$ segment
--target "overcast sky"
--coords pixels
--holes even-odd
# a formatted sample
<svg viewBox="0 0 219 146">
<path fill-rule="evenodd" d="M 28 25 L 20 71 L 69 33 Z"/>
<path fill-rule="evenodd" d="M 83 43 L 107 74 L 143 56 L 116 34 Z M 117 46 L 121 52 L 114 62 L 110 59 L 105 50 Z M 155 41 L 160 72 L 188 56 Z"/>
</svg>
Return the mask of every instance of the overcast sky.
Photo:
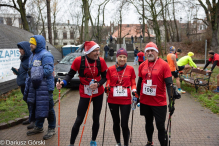
<svg viewBox="0 0 219 146">
<path fill-rule="evenodd" d="M 59 11 L 57 15 L 57 22 L 65 23 L 69 20 L 71 24 L 76 24 L 76 17 L 72 18 L 71 13 L 73 16 L 77 12 L 81 13 L 81 0 L 58 0 L 58 6 Z M 182 22 L 186 24 L 187 20 L 191 20 L 191 15 L 196 15 L 196 10 L 198 18 L 204 18 L 205 16 L 202 6 L 197 9 L 193 8 L 194 9 L 190 8 L 189 4 L 184 5 L 186 6 L 178 5 L 176 3 L 175 8 L 176 6 L 176 12 L 175 10 L 176 15 L 176 19 L 180 20 L 180 18 L 182 18 Z M 110 25 L 110 21 L 113 22 L 114 20 L 114 24 L 117 25 L 119 18 L 119 13 L 118 8 L 120 4 L 120 0 L 110 0 L 110 2 L 106 5 L 105 12 L 105 24 L 109 26 Z M 122 23 L 125 24 L 139 24 L 139 19 L 140 15 L 137 12 L 134 6 L 130 5 L 129 7 L 122 10 Z M 102 0 L 93 0 L 90 8 L 93 21 L 95 21 L 94 19 L 96 18 L 97 14 L 97 6 Z M 30 1 L 26 1 L 30 3 L 29 4 L 27 8 L 27 13 L 28 15 L 30 9 L 32 9 Z M 46 9 L 45 7 L 44 14 L 46 17 Z M 1 13 L 6 12 L 1 10 L 0 14 Z M 100 19 L 102 23 L 102 15 Z M 9 1 L 7 0 L 0 0 L 1 1 Z M 179 0 L 181 1 L 179 2 L 183 1 L 185 0 Z M 189 0 L 192 1 L 196 1 L 194 0 Z M 18 11 L 14 11 L 12 12 L 16 12 Z M 52 8 L 52 3 L 51 6 Z M 146 14 L 148 13 L 147 11 Z"/>
</svg>

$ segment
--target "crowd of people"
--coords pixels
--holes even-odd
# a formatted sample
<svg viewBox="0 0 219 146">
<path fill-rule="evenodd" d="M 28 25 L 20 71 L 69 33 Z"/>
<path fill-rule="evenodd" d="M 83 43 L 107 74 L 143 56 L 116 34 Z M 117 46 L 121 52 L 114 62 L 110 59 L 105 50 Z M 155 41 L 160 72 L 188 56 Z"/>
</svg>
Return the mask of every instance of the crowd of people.
<svg viewBox="0 0 219 146">
<path fill-rule="evenodd" d="M 136 84 L 136 76 L 134 68 L 127 64 L 128 53 L 125 49 L 121 48 L 116 52 L 116 63 L 108 68 L 104 59 L 99 56 L 100 50 L 100 46 L 93 41 L 85 41 L 84 46 L 85 56 L 76 57 L 71 66 L 68 73 L 62 81 L 56 83 L 56 88 L 60 90 L 61 88 L 66 86 L 78 71 L 80 80 L 79 90 L 80 98 L 77 110 L 77 116 L 71 130 L 70 146 L 74 146 L 80 127 L 84 120 L 86 113 L 91 102 L 93 103 L 93 120 L 91 141 L 89 146 L 98 146 L 96 141 L 100 124 L 100 115 L 102 107 L 104 92 L 107 94 L 107 101 L 113 121 L 113 131 L 116 141 L 115 146 L 121 146 L 121 141 L 120 134 L 122 129 L 123 140 L 124 146 L 129 146 L 130 132 L 128 124 L 131 108 L 133 102 L 132 95 L 138 98 L 136 104 L 140 103 L 140 115 L 145 117 L 145 130 L 147 138 L 146 146 L 153 146 L 154 118 L 158 134 L 158 139 L 161 146 L 165 146 L 167 142 L 165 138 L 165 124 L 167 109 L 173 114 L 175 108 L 170 103 L 167 107 L 167 99 L 172 100 L 171 87 L 173 84 L 173 79 L 176 79 L 176 85 L 179 93 L 186 93 L 180 88 L 179 77 L 179 72 L 183 71 L 184 77 L 191 67 L 197 68 L 196 64 L 191 60 L 195 53 L 190 52 L 185 56 L 177 59 L 182 51 L 180 49 L 176 50 L 174 46 L 170 47 L 167 57 L 167 62 L 158 57 L 159 49 L 155 43 L 149 41 L 144 50 L 139 51 L 137 46 L 134 52 L 134 65 L 137 65 L 137 61 L 139 62 L 138 73 L 138 80 Z M 43 36 L 39 35 L 35 35 L 31 37 L 29 42 L 21 42 L 17 44 L 21 55 L 21 63 L 19 69 L 15 69 L 18 73 L 14 72 L 17 76 L 17 82 L 21 89 L 24 101 L 27 103 L 29 112 L 29 119 L 22 124 L 30 124 L 28 129 L 34 129 L 27 132 L 28 136 L 43 132 L 43 125 L 46 117 L 48 121 L 48 129 L 47 134 L 43 136 L 44 141 L 51 138 L 55 135 L 56 122 L 56 118 L 53 99 L 54 81 L 53 71 L 54 67 L 54 59 L 52 54 L 45 49 L 45 40 Z M 212 51 L 209 51 L 209 60 L 203 69 L 205 69 L 210 63 L 214 64 L 209 72 L 213 71 L 216 65 L 219 66 L 219 55 Z M 104 49 L 106 53 L 105 58 L 111 49 L 114 55 L 114 50 L 106 45 Z M 215 92 L 219 92 L 219 75 L 217 75 L 218 86 Z M 105 89 L 104 85 L 106 81 Z"/>
</svg>

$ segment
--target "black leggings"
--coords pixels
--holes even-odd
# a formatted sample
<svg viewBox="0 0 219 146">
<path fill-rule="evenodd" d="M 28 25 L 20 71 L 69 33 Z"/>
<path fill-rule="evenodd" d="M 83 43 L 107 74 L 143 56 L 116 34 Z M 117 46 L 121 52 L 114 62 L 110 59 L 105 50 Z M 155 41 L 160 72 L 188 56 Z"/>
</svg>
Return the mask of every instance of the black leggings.
<svg viewBox="0 0 219 146">
<path fill-rule="evenodd" d="M 113 120 L 113 130 L 115 138 L 117 143 L 121 143 L 120 140 L 120 122 L 119 109 L 120 107 L 121 117 L 121 124 L 123 136 L 124 141 L 124 145 L 128 146 L 130 132 L 129 130 L 128 123 L 131 107 L 131 103 L 130 105 L 126 105 L 114 104 L 108 103 L 109 107 Z"/>
<path fill-rule="evenodd" d="M 146 133 L 148 140 L 148 141 L 152 142 L 152 136 L 154 131 L 153 120 L 155 116 L 155 120 L 156 126 L 158 130 L 158 138 L 161 146 L 164 146 L 165 132 L 165 123 L 167 110 L 167 106 L 150 106 L 143 104 L 140 105 L 141 111 L 145 117 L 146 123 L 145 127 Z"/>
<path fill-rule="evenodd" d="M 79 129 L 84 119 L 89 103 L 90 98 L 86 98 L 80 97 L 80 99 L 77 111 L 77 117 L 74 124 L 72 128 L 71 135 L 70 144 L 74 144 L 79 131 Z M 100 95 L 96 97 L 92 98 L 93 106 L 93 118 L 92 135 L 92 140 L 95 141 L 98 133 L 99 127 L 99 118 L 101 111 L 102 108 L 103 94 Z"/>
</svg>

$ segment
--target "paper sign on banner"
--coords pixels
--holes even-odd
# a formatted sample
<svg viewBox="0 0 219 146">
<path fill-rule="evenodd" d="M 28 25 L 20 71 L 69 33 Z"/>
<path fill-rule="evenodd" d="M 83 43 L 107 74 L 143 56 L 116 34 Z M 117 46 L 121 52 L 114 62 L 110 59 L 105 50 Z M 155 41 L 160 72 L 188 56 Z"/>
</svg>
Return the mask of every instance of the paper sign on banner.
<svg viewBox="0 0 219 146">
<path fill-rule="evenodd" d="M 13 74 L 12 70 L 10 69 L 13 67 L 18 69 L 20 65 L 20 56 L 19 49 L 15 48 L 17 49 L 0 49 L 0 83 L 3 82 L 11 80 L 17 78 L 17 76 Z"/>
</svg>

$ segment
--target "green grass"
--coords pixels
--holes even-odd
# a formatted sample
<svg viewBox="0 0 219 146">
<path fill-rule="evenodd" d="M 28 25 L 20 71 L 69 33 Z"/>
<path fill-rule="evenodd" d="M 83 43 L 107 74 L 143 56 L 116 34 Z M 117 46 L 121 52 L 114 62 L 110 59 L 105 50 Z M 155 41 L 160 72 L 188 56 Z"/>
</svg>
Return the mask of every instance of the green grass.
<svg viewBox="0 0 219 146">
<path fill-rule="evenodd" d="M 8 123 L 8 121 L 14 120 L 17 118 L 22 118 L 29 115 L 29 114 L 26 102 L 24 101 L 23 100 L 23 96 L 21 92 L 20 93 L 20 89 L 15 89 L 17 90 L 12 90 L 12 91 L 4 95 L 0 95 L 0 123 Z M 53 93 L 53 99 L 54 101 L 58 99 L 59 94 L 57 89 L 55 89 Z M 64 88 L 61 90 L 61 94 L 63 94 L 67 89 L 68 88 Z"/>
<path fill-rule="evenodd" d="M 207 90 L 203 87 L 199 87 L 197 94 L 195 88 L 195 87 L 190 84 L 188 84 L 184 82 L 182 82 L 181 87 L 189 93 L 195 98 L 205 107 L 211 110 L 213 113 L 218 114 L 219 114 L 219 93 L 213 93 L 212 90 L 214 90 L 216 88 L 217 82 L 216 77 L 218 73 L 219 75 L 219 69 L 217 66 L 213 71 L 213 72 L 210 79 L 210 90 Z M 209 67 L 208 69 L 210 69 Z"/>
</svg>

